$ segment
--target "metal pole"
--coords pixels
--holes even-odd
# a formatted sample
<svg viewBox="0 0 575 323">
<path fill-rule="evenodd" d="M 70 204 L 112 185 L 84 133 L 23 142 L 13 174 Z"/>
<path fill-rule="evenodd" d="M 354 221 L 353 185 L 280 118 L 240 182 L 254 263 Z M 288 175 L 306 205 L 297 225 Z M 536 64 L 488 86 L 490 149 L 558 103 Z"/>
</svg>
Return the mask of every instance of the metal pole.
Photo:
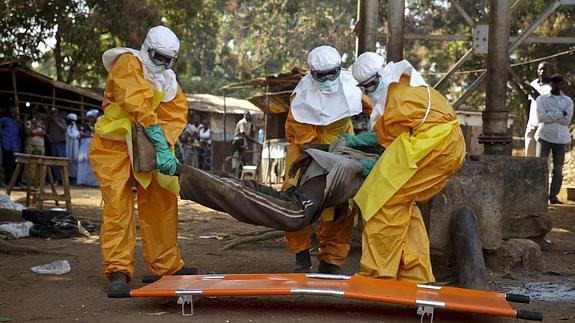
<svg viewBox="0 0 575 323">
<path fill-rule="evenodd" d="M 508 133 L 507 127 L 509 111 L 506 105 L 509 62 L 509 38 L 511 15 L 511 0 L 490 0 L 489 27 L 489 33 L 487 61 L 486 108 L 482 115 L 483 121 L 483 133 L 479 137 L 479 143 L 484 144 L 484 154 L 492 154 L 501 155 L 505 154 L 505 146 L 511 142 L 511 137 Z"/>
<path fill-rule="evenodd" d="M 474 28 L 475 26 L 475 22 L 468 14 L 465 10 L 458 2 L 459 1 L 452 0 L 451 3 L 452 6 L 460 15 L 466 22 L 470 27 Z"/>
<path fill-rule="evenodd" d="M 464 64 L 467 60 L 473 56 L 473 48 L 470 48 L 448 71 L 434 86 L 434 88 L 439 90 L 440 88 L 446 84 L 448 79 Z"/>
<path fill-rule="evenodd" d="M 510 56 L 514 50 L 522 44 L 525 39 L 530 36 L 535 29 L 553 13 L 555 12 L 557 8 L 561 5 L 560 1 L 556 0 L 547 7 L 529 27 L 517 37 L 517 39 L 508 47 L 508 52 Z M 510 12 L 509 15 L 510 17 Z"/>
<path fill-rule="evenodd" d="M 404 17 L 405 5 L 404 0 L 390 0 L 388 4 L 389 5 L 388 12 L 388 35 L 386 53 L 387 51 L 387 61 L 397 62 L 403 59 L 404 35 Z"/>
<path fill-rule="evenodd" d="M 536 20 L 509 45 L 507 50 L 509 55 L 520 45 L 527 40 L 534 30 L 547 18 L 561 5 L 575 5 L 575 0 L 555 0 L 546 8 Z M 454 104 L 455 109 L 462 104 L 475 90 L 477 90 L 486 78 L 486 72 L 484 72 L 468 89 Z M 491 23 L 489 37 L 491 37 Z M 516 3 L 520 1 L 518 0 Z"/>
<path fill-rule="evenodd" d="M 364 52 L 370 51 L 375 52 L 376 48 L 377 34 L 377 16 L 378 18 L 377 0 L 358 0 L 358 21 L 359 27 L 358 31 L 357 54 L 358 56 Z"/>
<path fill-rule="evenodd" d="M 486 72 L 483 72 L 467 89 L 461 97 L 457 99 L 453 106 L 456 110 L 464 103 L 466 99 L 474 93 L 482 85 L 486 78 Z"/>
</svg>

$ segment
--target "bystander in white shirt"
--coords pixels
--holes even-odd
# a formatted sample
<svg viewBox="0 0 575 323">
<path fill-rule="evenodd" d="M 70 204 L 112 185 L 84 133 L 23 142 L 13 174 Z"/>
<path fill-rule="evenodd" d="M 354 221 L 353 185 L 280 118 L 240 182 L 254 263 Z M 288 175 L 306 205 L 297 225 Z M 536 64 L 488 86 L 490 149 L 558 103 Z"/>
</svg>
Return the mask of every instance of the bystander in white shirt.
<svg viewBox="0 0 575 323">
<path fill-rule="evenodd" d="M 529 118 L 527 123 L 527 127 L 530 128 L 536 129 L 539 123 L 538 119 L 537 106 L 536 99 L 531 96 L 529 96 L 530 105 Z M 550 93 L 551 87 L 549 83 L 540 84 L 538 79 L 535 79 L 529 84 L 541 94 L 539 95 L 545 95 Z"/>
<path fill-rule="evenodd" d="M 537 109 L 537 116 L 539 123 L 535 136 L 537 140 L 541 139 L 551 143 L 562 144 L 566 144 L 571 142 L 571 136 L 569 131 L 569 127 L 573 114 L 573 103 L 572 99 L 562 93 L 558 95 L 548 94 L 539 96 L 536 101 Z"/>
</svg>

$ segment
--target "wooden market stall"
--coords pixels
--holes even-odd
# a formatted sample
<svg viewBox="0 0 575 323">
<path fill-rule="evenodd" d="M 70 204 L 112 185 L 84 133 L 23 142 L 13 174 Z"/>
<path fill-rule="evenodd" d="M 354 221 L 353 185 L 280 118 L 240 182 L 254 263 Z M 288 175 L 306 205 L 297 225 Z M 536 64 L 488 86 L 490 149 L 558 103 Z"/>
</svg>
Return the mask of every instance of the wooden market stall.
<svg viewBox="0 0 575 323">
<path fill-rule="evenodd" d="M 41 107 L 42 112 L 47 112 L 48 108 L 55 107 L 64 111 L 77 113 L 80 117 L 84 116 L 85 112 L 91 109 L 101 109 L 102 99 L 102 94 L 55 80 L 47 76 L 33 70 L 17 62 L 8 62 L 0 64 L 0 109 L 6 109 L 10 106 L 16 106 L 19 115 L 27 113 L 26 107 L 36 104 Z"/>
<path fill-rule="evenodd" d="M 254 128 L 254 136 L 257 135 L 257 131 L 264 126 L 263 118 L 263 113 L 254 105 L 247 100 L 239 99 L 208 94 L 193 94 L 191 95 L 186 95 L 189 109 L 191 114 L 196 114 L 200 116 L 200 122 L 208 121 L 213 131 L 212 141 L 213 161 L 214 170 L 221 170 L 225 159 L 229 155 L 231 148 L 231 142 L 234 136 L 235 125 L 243 116 L 244 112 L 251 112 Z M 259 155 L 257 159 L 252 161 L 256 164 L 259 160 Z"/>
</svg>

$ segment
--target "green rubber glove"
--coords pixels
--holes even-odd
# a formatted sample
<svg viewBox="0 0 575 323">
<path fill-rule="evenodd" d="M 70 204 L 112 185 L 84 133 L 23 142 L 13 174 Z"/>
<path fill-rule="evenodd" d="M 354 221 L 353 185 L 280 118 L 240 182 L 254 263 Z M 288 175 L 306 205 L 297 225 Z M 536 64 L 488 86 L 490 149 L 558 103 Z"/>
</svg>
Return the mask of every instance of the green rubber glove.
<svg viewBox="0 0 575 323">
<path fill-rule="evenodd" d="M 145 133 L 154 146 L 156 153 L 156 157 L 157 169 L 160 173 L 173 176 L 176 172 L 178 161 L 172 153 L 169 148 L 165 137 L 161 129 L 159 124 L 143 128 Z"/>
<path fill-rule="evenodd" d="M 363 175 L 361 176 L 367 177 L 377 161 L 378 160 L 365 160 L 361 159 L 363 160 L 357 160 L 361 163 L 363 168 L 361 174 Z"/>
<path fill-rule="evenodd" d="M 340 138 L 344 138 L 346 141 L 346 146 L 351 148 L 362 147 L 366 147 L 379 146 L 375 132 L 364 132 L 357 135 L 347 134 L 347 133 L 340 135 Z"/>
</svg>

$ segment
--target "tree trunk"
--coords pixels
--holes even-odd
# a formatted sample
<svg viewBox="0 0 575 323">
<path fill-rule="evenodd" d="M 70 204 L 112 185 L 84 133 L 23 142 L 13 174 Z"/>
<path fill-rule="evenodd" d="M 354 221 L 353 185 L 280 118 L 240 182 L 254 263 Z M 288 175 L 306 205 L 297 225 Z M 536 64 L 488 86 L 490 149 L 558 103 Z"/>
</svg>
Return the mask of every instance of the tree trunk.
<svg viewBox="0 0 575 323">
<path fill-rule="evenodd" d="M 63 72 L 63 65 L 61 47 L 61 28 L 62 18 L 61 20 L 62 12 L 62 8 L 58 7 L 57 14 L 58 15 L 57 20 L 56 32 L 55 36 L 56 42 L 54 50 L 54 55 L 56 71 L 57 81 L 64 81 Z"/>
</svg>

